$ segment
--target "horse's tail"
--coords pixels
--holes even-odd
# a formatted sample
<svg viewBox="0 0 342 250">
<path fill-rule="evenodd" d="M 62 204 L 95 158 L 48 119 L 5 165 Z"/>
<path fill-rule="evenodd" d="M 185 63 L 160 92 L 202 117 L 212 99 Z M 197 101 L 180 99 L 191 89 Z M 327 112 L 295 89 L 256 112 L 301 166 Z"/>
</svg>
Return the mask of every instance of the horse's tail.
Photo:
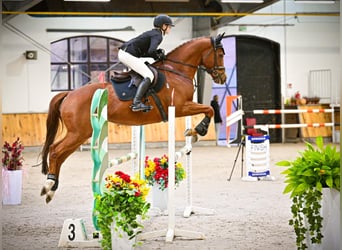
<svg viewBox="0 0 342 250">
<path fill-rule="evenodd" d="M 59 122 L 62 121 L 60 114 L 60 106 L 66 96 L 67 96 L 68 92 L 62 92 L 53 97 L 50 103 L 47 119 L 46 124 L 46 136 L 44 145 L 42 151 L 42 173 L 46 175 L 48 172 L 48 164 L 47 160 L 49 152 L 49 149 L 51 145 L 54 141 L 59 127 Z"/>
</svg>

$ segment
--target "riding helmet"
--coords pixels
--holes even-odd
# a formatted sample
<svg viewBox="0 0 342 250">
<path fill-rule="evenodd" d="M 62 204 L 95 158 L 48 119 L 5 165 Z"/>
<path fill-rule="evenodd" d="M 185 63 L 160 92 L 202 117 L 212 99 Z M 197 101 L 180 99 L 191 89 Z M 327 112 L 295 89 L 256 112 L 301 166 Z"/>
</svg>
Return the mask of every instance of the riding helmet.
<svg viewBox="0 0 342 250">
<path fill-rule="evenodd" d="M 162 14 L 159 15 L 154 18 L 154 22 L 153 23 L 154 27 L 161 28 L 163 24 L 170 25 L 170 26 L 174 26 L 174 25 L 171 19 L 168 15 Z"/>
</svg>

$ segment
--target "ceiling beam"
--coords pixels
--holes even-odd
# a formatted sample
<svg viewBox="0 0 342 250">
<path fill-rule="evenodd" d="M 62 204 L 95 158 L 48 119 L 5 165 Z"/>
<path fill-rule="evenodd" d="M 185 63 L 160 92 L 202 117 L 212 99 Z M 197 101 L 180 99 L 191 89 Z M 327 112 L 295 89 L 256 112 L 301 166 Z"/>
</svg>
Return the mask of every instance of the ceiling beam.
<svg viewBox="0 0 342 250">
<path fill-rule="evenodd" d="M 14 5 L 18 7 L 11 11 L 15 11 L 24 12 L 28 10 L 34 6 L 38 4 L 44 0 L 30 0 L 26 1 L 20 1 L 20 5 Z M 2 19 L 2 23 L 6 23 L 7 22 L 12 18 L 15 16 L 13 15 L 4 15 Z M 16 2 L 18 2 L 17 0 Z"/>
</svg>

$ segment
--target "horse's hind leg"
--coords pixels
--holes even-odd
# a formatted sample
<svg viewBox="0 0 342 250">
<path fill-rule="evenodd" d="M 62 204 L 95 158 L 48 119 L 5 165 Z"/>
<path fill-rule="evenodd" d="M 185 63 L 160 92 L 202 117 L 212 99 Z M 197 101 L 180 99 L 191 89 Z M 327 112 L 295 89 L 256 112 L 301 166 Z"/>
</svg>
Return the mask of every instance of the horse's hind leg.
<svg viewBox="0 0 342 250">
<path fill-rule="evenodd" d="M 54 194 L 58 187 L 58 179 L 60 171 L 61 166 L 68 156 L 74 152 L 85 140 L 86 138 L 80 135 L 76 135 L 71 133 L 67 133 L 65 137 L 60 141 L 51 145 L 49 151 L 49 170 L 45 184 L 41 191 L 41 195 L 46 195 L 46 203 L 50 202 L 53 198 Z"/>
</svg>

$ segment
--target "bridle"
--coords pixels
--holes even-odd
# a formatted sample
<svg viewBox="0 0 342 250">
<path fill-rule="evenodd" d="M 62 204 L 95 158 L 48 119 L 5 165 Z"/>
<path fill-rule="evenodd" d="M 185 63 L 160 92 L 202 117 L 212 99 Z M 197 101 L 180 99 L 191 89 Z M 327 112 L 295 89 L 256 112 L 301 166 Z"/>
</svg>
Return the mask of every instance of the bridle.
<svg viewBox="0 0 342 250">
<path fill-rule="evenodd" d="M 215 40 L 212 36 L 211 38 L 212 48 L 204 58 L 204 59 L 208 56 L 209 56 L 212 50 L 214 50 L 214 67 L 210 69 L 208 69 L 204 68 L 206 72 L 210 74 L 214 78 L 219 78 L 221 83 L 222 83 L 222 75 L 220 72 L 221 70 L 225 71 L 225 67 L 223 66 L 218 66 L 217 59 L 217 51 L 218 49 L 222 49 L 224 51 L 223 47 L 220 41 Z"/>
<path fill-rule="evenodd" d="M 167 61 L 171 61 L 170 62 L 193 68 L 198 69 L 204 70 L 214 78 L 219 78 L 221 83 L 223 79 L 222 75 L 223 74 L 219 72 L 223 70 L 225 71 L 225 67 L 223 66 L 219 66 L 217 60 L 217 50 L 219 49 L 223 49 L 223 47 L 220 41 L 216 41 L 215 39 L 211 37 L 211 41 L 212 47 L 208 52 L 202 59 L 202 62 L 209 56 L 214 49 L 214 66 L 211 68 L 207 68 L 201 63 L 199 66 L 194 65 L 171 59 L 167 58 L 163 60 Z M 173 70 L 162 67 L 158 67 L 158 69 L 166 70 L 167 71 L 172 72 L 185 78 L 192 80 L 188 77 L 183 74 L 183 73 Z"/>
</svg>

